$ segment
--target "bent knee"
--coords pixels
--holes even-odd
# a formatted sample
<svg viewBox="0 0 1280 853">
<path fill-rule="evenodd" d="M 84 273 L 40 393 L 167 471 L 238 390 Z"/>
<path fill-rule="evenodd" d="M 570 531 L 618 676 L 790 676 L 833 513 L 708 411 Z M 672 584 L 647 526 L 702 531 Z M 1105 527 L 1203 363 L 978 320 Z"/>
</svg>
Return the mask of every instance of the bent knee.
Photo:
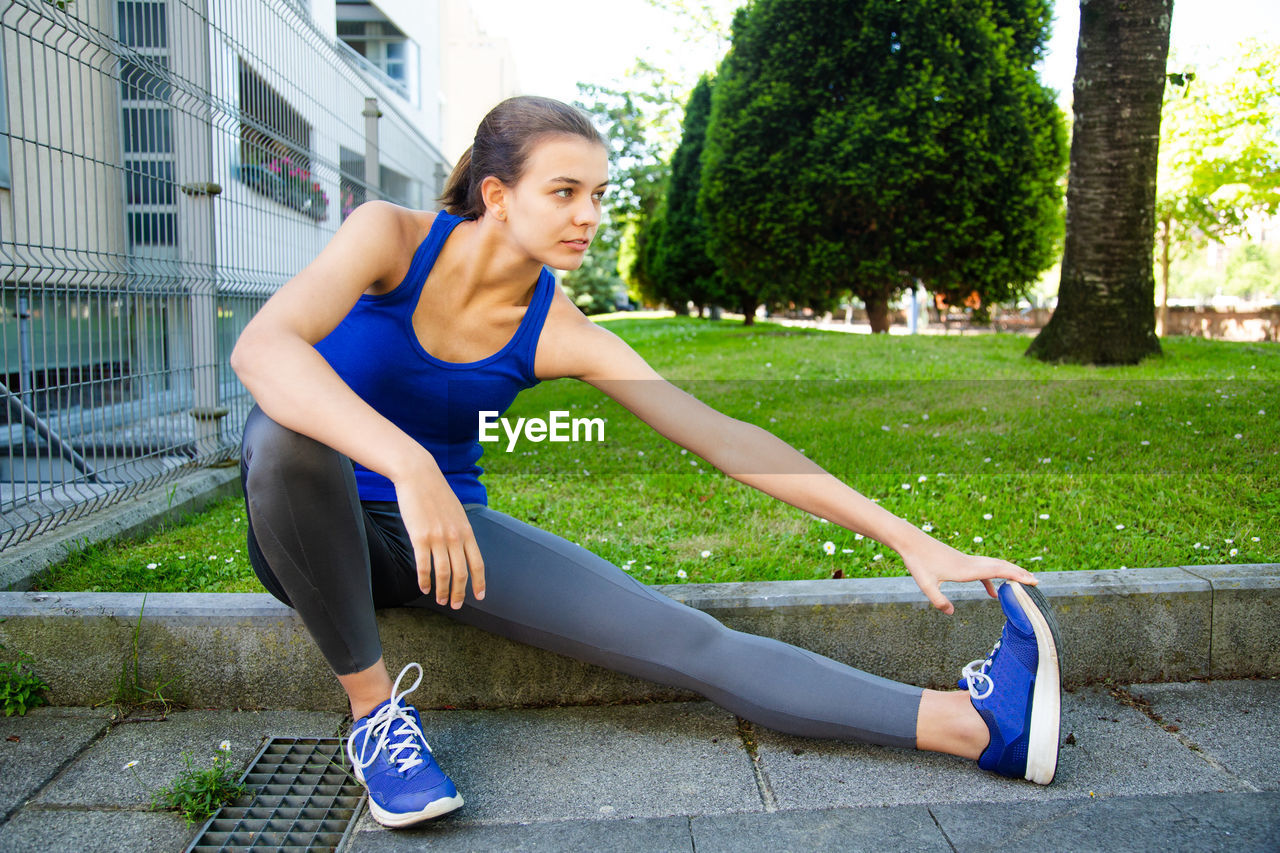
<svg viewBox="0 0 1280 853">
<path fill-rule="evenodd" d="M 246 469 L 246 489 L 252 490 L 263 483 L 295 482 L 316 486 L 326 482 L 343 483 L 345 457 L 323 443 L 281 425 L 255 407 L 246 421 L 242 446 L 242 459 Z"/>
</svg>

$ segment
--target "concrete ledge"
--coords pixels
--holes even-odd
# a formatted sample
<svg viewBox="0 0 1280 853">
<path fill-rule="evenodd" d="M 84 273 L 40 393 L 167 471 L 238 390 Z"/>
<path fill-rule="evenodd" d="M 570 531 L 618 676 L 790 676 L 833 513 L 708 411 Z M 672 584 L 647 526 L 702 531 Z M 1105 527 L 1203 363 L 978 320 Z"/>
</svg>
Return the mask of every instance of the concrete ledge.
<svg viewBox="0 0 1280 853">
<path fill-rule="evenodd" d="M 1210 673 L 1214 678 L 1229 678 L 1238 673 L 1242 676 L 1251 675 L 1256 669 L 1273 673 L 1280 670 L 1280 630 L 1280 565 L 1274 564 L 1187 567 L 1187 571 L 1207 581 L 1213 589 L 1213 635 L 1211 648 Z"/>
<path fill-rule="evenodd" d="M 75 549 L 113 538 L 141 538 L 167 521 L 199 512 L 216 500 L 241 493 L 238 466 L 225 467 L 199 469 L 177 480 L 158 485 L 130 499 L 96 510 L 83 519 L 56 527 L 50 531 L 3 550 L 3 558 L 0 562 L 0 590 L 26 590 L 31 588 L 33 578 L 46 568 L 62 560 Z"/>
<path fill-rule="evenodd" d="M 127 594 L 0 592 L 0 654 L 30 653 L 56 704 L 89 705 L 110 699 L 122 677 L 191 707 L 343 710 L 344 697 L 297 615 L 266 594 L 148 594 Z M 1129 569 L 1115 571 L 1040 573 L 1041 589 L 1055 607 L 1065 640 L 1064 675 L 1070 685 L 1108 678 L 1124 682 L 1280 675 L 1280 656 L 1273 638 L 1280 635 L 1280 565 Z M 946 589 L 957 609 L 951 618 L 932 610 L 910 578 L 666 586 L 660 591 L 717 617 L 732 628 L 786 640 L 887 678 L 936 687 L 953 686 L 961 665 L 985 654 L 999 634 L 1001 611 L 976 584 Z M 393 670 L 413 659 L 421 662 L 429 675 L 415 697 L 420 706 L 484 707 L 687 699 L 689 693 L 624 676 L 494 636 L 428 611 L 400 608 L 378 612 L 386 659 Z"/>
</svg>

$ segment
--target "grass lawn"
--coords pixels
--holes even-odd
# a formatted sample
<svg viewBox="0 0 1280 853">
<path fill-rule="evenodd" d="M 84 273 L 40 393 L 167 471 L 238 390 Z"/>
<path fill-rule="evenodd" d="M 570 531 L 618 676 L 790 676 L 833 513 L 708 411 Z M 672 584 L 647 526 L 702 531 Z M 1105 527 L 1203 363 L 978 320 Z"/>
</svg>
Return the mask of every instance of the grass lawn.
<svg viewBox="0 0 1280 853">
<path fill-rule="evenodd" d="M 1034 571 L 1280 561 L 1280 425 L 1280 346 L 1166 338 L 1163 357 L 1125 368 L 1054 367 L 1022 357 L 1030 339 L 1013 335 L 873 336 L 678 319 L 615 319 L 606 323 L 670 380 L 709 404 L 774 432 L 859 491 L 960 549 L 1006 558 Z M 588 547 L 649 584 L 903 575 L 902 563 L 891 550 L 741 485 L 667 441 L 590 386 L 565 380 L 543 384 L 521 396 L 506 417 L 547 417 L 552 409 L 606 419 L 605 442 L 490 444 L 483 458 L 491 506 Z M 114 543 L 88 549 L 47 573 L 41 588 L 58 590 L 261 591 L 245 559 L 243 505 L 234 500 L 139 543 Z"/>
</svg>

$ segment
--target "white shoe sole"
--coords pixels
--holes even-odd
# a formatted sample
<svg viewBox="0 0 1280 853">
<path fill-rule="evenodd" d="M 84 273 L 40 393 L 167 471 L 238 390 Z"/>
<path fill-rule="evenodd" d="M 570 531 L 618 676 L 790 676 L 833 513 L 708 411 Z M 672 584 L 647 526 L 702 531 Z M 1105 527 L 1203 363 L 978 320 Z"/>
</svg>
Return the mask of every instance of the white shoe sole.
<svg viewBox="0 0 1280 853">
<path fill-rule="evenodd" d="M 379 824 L 392 828 L 402 828 L 450 813 L 464 805 L 464 800 L 460 793 L 452 797 L 445 797 L 432 802 L 420 811 L 407 813 L 395 813 L 387 811 L 378 805 L 369 794 L 366 786 L 366 800 L 371 814 Z M 366 785 L 362 769 L 356 766 L 354 774 L 362 785 Z"/>
<path fill-rule="evenodd" d="M 368 804 L 371 814 L 379 824 L 392 828 L 402 828 L 444 815 L 461 807 L 464 803 L 463 797 L 459 794 L 453 797 L 442 798 L 431 803 L 421 811 L 408 813 L 391 813 L 381 808 L 372 798 L 368 798 Z"/>
<path fill-rule="evenodd" d="M 1012 581 L 1014 594 L 1033 626 L 1038 650 L 1038 663 L 1033 694 L 1025 778 L 1038 784 L 1047 785 L 1054 779 L 1058 757 L 1061 713 L 1061 677 L 1059 651 L 1056 634 L 1056 625 L 1052 625 L 1047 602 L 1038 590 Z"/>
</svg>

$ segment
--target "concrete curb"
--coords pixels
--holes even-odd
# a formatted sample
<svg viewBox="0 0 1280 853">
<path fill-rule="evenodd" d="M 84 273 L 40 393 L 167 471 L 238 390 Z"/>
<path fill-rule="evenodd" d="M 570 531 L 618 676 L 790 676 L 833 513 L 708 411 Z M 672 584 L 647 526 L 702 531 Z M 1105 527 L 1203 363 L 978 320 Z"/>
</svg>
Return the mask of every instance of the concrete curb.
<svg viewBox="0 0 1280 853">
<path fill-rule="evenodd" d="M 49 699 L 58 705 L 90 705 L 110 699 L 122 679 L 191 707 L 343 710 L 344 697 L 297 615 L 266 594 L 148 594 L 121 593 L 0 592 L 0 640 L 7 655 L 28 652 L 51 687 Z M 1119 683 L 1280 675 L 1280 563 L 1040 573 L 1040 587 L 1056 610 L 1064 640 L 1064 679 L 1071 685 L 1110 678 Z M 931 609 L 910 578 L 665 586 L 661 591 L 740 630 L 779 638 L 887 678 L 935 687 L 952 686 L 961 665 L 988 652 L 1003 622 L 999 609 L 976 584 L 947 589 L 957 611 L 949 618 Z M 429 675 L 415 698 L 421 707 L 479 708 L 688 699 L 689 693 L 649 683 L 496 637 L 429 611 L 399 607 L 378 612 L 385 657 L 393 671 L 410 660 L 420 661 Z"/>
<path fill-rule="evenodd" d="M 11 590 L 30 590 L 34 577 L 78 548 L 113 538 L 141 538 L 167 521 L 199 512 L 216 500 L 240 493 L 239 467 L 228 467 L 199 469 L 178 480 L 161 484 L 125 501 L 93 512 L 83 519 L 63 525 L 29 540 L 3 550 L 3 561 L 0 565 L 0 588 Z"/>
</svg>

